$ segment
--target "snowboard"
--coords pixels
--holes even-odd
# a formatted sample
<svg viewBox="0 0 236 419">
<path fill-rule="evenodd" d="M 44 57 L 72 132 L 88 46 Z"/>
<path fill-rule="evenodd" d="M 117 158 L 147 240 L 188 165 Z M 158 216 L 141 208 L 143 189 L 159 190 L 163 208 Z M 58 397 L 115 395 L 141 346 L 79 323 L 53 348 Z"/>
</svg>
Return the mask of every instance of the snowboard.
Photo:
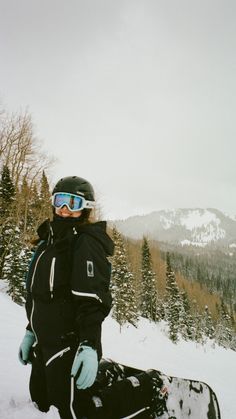
<svg viewBox="0 0 236 419">
<path fill-rule="evenodd" d="M 147 418 L 162 419 L 221 419 L 218 401 L 215 393 L 209 385 L 201 381 L 177 377 L 170 376 L 156 370 L 151 370 L 158 379 L 160 391 L 159 392 L 159 396 L 155 403 L 154 409 L 155 413 L 153 413 L 148 405 L 139 411 L 124 417 L 120 419 L 134 418 L 141 419 Z M 130 377 L 134 377 L 139 374 L 145 371 L 115 362 L 107 359 L 108 360 L 104 360 L 104 366 L 107 371 L 106 375 L 109 379 L 111 384 L 115 381 Z"/>
</svg>

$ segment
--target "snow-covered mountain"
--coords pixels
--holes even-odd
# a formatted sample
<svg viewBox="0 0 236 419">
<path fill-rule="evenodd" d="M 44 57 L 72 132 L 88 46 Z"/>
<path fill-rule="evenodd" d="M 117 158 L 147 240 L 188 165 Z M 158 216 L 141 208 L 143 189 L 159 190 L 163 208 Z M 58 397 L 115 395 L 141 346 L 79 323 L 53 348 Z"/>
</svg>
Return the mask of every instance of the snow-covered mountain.
<svg viewBox="0 0 236 419">
<path fill-rule="evenodd" d="M 145 319 L 141 319 L 137 327 L 129 325 L 122 328 L 109 316 L 105 321 L 103 327 L 103 349 L 104 357 L 138 368 L 146 369 L 155 368 L 172 375 L 200 380 L 208 383 L 217 394 L 223 419 L 235 419 L 236 401 L 235 394 L 236 354 L 231 350 L 216 346 L 213 348 L 211 340 L 202 346 L 193 342 L 187 342 L 182 340 L 177 344 L 172 343 L 166 336 L 166 323 L 155 324 Z M 59 419 L 56 408 L 51 407 L 50 412 L 45 414 L 37 410 L 30 400 L 28 385 L 30 366 L 24 366 L 19 362 L 17 354 L 19 345 L 22 339 L 27 321 L 24 308 L 19 306 L 11 301 L 10 297 L 3 293 L 0 279 L 0 322 L 1 326 L 0 347 L 0 419 Z"/>
<path fill-rule="evenodd" d="M 232 217 L 216 209 L 209 208 L 207 209 L 196 208 L 192 209 L 173 209 L 156 211 L 146 215 L 133 216 L 123 220 L 116 220 L 112 222 L 125 236 L 135 239 L 141 239 L 145 234 L 151 239 L 161 242 L 168 242 L 175 245 L 190 245 L 203 247 L 208 245 L 213 245 L 218 247 L 225 246 L 232 248 L 236 247 L 236 220 Z"/>
</svg>

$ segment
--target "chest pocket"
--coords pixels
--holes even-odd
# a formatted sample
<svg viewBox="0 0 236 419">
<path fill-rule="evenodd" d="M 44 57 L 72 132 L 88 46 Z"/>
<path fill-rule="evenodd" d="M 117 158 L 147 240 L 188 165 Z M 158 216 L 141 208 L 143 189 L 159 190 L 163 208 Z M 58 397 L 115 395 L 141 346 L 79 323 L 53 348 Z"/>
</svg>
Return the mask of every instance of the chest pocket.
<svg viewBox="0 0 236 419">
<path fill-rule="evenodd" d="M 69 266 L 68 262 L 63 255 L 57 256 L 55 253 L 53 247 L 52 249 L 48 248 L 43 251 L 38 257 L 35 264 L 35 268 L 33 272 L 31 283 L 31 291 L 34 296 L 37 296 L 48 300 L 64 294 L 66 289 L 68 289 L 69 279 Z"/>
<path fill-rule="evenodd" d="M 50 290 L 51 298 L 53 298 L 54 282 L 55 274 L 55 269 L 56 257 L 53 257 L 51 263 L 50 271 L 49 282 L 49 286 Z"/>
</svg>

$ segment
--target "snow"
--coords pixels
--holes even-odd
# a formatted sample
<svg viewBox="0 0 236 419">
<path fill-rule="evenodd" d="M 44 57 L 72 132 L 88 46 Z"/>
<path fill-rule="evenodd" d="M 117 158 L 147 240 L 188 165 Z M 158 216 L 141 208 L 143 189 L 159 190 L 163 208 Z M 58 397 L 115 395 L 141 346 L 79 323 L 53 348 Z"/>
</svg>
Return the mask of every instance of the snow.
<svg viewBox="0 0 236 419">
<path fill-rule="evenodd" d="M 236 353 L 217 346 L 213 348 L 211 342 L 201 346 L 195 343 L 182 341 L 174 345 L 167 337 L 165 333 L 165 323 L 154 324 L 142 318 L 137 328 L 130 325 L 122 328 L 109 316 L 105 321 L 103 327 L 103 345 L 104 357 L 111 358 L 118 362 L 142 369 L 155 368 L 160 370 L 167 374 L 202 380 L 210 385 L 217 394 L 223 419 L 234 419 L 236 410 L 235 389 L 236 363 Z M 54 407 L 46 414 L 39 412 L 30 401 L 28 385 L 30 366 L 23 366 L 18 360 L 18 348 L 23 336 L 26 323 L 25 309 L 12 302 L 8 296 L 0 290 L 0 322 L 1 326 L 0 359 L 1 364 L 0 375 L 0 419 L 58 419 L 59 415 Z"/>
<path fill-rule="evenodd" d="M 221 229 L 217 224 L 210 224 L 203 227 L 205 227 L 205 231 L 194 230 L 193 237 L 194 240 L 197 241 L 201 241 L 207 243 L 220 240 L 221 239 L 223 239 L 226 235 L 226 234 L 225 230 Z"/>
<path fill-rule="evenodd" d="M 200 243 L 204 243 L 206 244 L 210 242 L 219 240 L 224 238 L 226 234 L 225 230 L 220 227 L 221 222 L 219 218 L 213 213 L 207 210 L 192 210 L 188 215 L 183 217 L 180 223 L 185 226 L 188 230 L 192 231 L 193 238 L 193 242 Z M 202 232 L 202 227 L 204 229 Z"/>
<path fill-rule="evenodd" d="M 210 242 L 219 240 L 224 238 L 226 234 L 225 230 L 221 228 L 221 221 L 216 215 L 216 214 L 208 210 L 198 209 L 193 210 L 185 211 L 184 210 L 184 214 L 178 213 L 178 211 L 170 210 L 166 210 L 164 215 L 160 215 L 160 221 L 163 229 L 167 230 L 174 226 L 181 226 L 185 228 L 191 232 L 192 236 L 192 240 L 182 240 L 180 244 L 182 245 L 205 246 Z"/>
<path fill-rule="evenodd" d="M 236 215 L 235 214 L 231 214 L 224 212 L 224 214 L 227 218 L 228 217 L 234 221 L 236 221 Z"/>
<path fill-rule="evenodd" d="M 183 246 L 190 246 L 190 245 L 198 247 L 205 247 L 207 244 L 208 243 L 194 242 L 187 239 L 184 240 L 183 240 L 179 243 Z"/>
<path fill-rule="evenodd" d="M 162 225 L 163 229 L 167 230 L 171 228 L 174 224 L 175 220 L 174 221 L 175 213 L 173 211 L 169 210 L 170 211 L 166 211 L 168 217 L 163 215 L 160 215 L 160 221 Z"/>
<path fill-rule="evenodd" d="M 215 214 L 207 210 L 201 210 L 201 211 L 196 209 L 191 211 L 186 215 L 183 218 L 182 223 L 188 230 L 192 230 L 197 228 L 200 227 L 208 225 L 208 224 L 213 222 L 218 225 L 221 221 L 217 218 Z"/>
<path fill-rule="evenodd" d="M 168 229 L 176 223 L 183 226 L 187 229 L 191 231 L 200 228 L 205 227 L 212 223 L 218 227 L 221 221 L 213 212 L 207 210 L 199 209 L 190 209 L 187 214 L 185 211 L 183 215 L 179 214 L 179 212 L 175 210 L 169 209 L 171 210 L 165 210 L 165 215 L 162 214 L 160 217 L 160 220 L 164 229 Z M 181 217 L 178 219 L 179 215 Z"/>
</svg>

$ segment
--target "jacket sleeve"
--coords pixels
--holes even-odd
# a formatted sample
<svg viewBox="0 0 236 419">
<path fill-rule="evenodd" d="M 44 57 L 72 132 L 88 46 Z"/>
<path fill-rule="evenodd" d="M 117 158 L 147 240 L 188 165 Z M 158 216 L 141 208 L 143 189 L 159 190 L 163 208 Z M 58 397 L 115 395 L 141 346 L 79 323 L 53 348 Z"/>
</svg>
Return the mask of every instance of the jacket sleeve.
<svg viewBox="0 0 236 419">
<path fill-rule="evenodd" d="M 30 290 L 30 275 L 35 258 L 37 249 L 34 251 L 33 251 L 29 264 L 28 270 L 26 274 L 25 280 L 26 288 L 27 293 L 26 298 L 25 308 L 28 321 L 28 323 L 26 327 L 26 329 L 32 331 L 32 329 L 30 323 L 30 317 L 32 310 L 32 298 Z"/>
<path fill-rule="evenodd" d="M 75 306 L 76 318 L 75 322 L 76 332 L 79 337 L 80 341 L 88 340 L 94 346 L 99 350 L 101 343 L 101 325 L 104 319 L 108 314 L 111 308 L 112 298 L 111 299 L 110 287 L 111 265 L 107 258 L 103 247 L 97 239 L 88 235 L 84 234 L 79 237 L 75 248 L 72 268 L 71 285 L 71 290 Z"/>
<path fill-rule="evenodd" d="M 26 329 L 32 331 L 31 325 L 30 322 L 30 317 L 32 310 L 32 299 L 31 294 L 29 291 L 27 294 L 25 306 L 27 318 L 28 319 L 28 323 L 26 327 Z"/>
</svg>

